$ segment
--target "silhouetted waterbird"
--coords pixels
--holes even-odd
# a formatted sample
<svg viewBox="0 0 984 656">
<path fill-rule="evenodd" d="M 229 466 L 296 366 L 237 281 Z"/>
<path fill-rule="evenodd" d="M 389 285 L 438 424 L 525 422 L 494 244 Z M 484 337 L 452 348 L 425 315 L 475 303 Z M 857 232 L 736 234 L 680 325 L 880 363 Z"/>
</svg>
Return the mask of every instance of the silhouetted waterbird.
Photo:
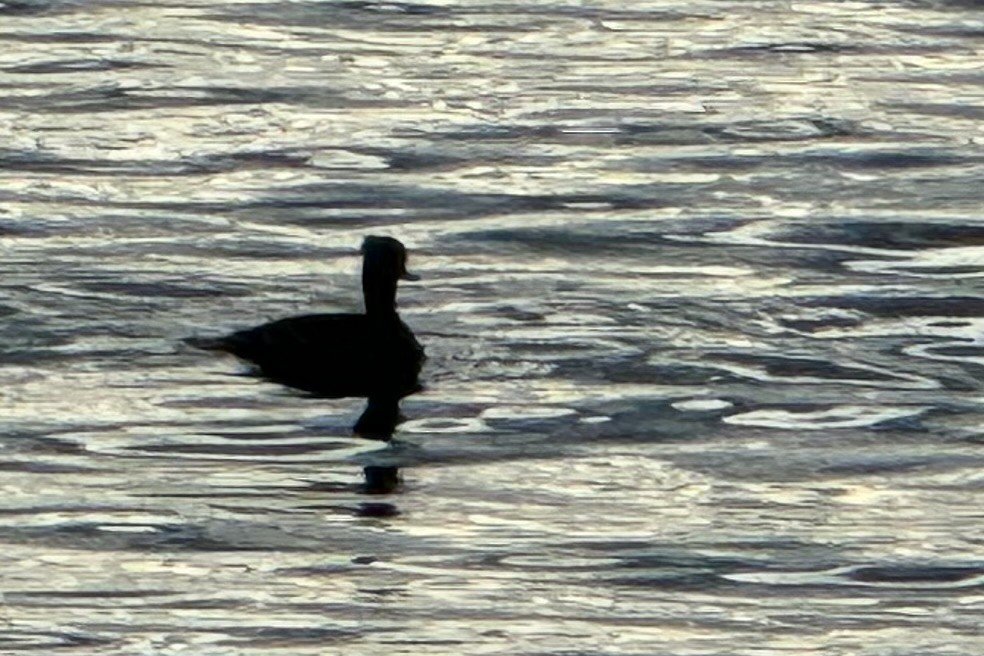
<svg viewBox="0 0 984 656">
<path fill-rule="evenodd" d="M 360 247 L 363 255 L 362 285 L 366 312 L 362 314 L 311 314 L 283 319 L 218 338 L 191 338 L 185 341 L 199 348 L 228 352 L 255 365 L 260 375 L 270 380 L 323 397 L 369 397 L 370 403 L 355 431 L 380 438 L 398 422 L 398 399 L 421 389 L 417 378 L 425 358 L 423 348 L 397 313 L 396 296 L 398 279 L 417 280 L 406 268 L 407 253 L 402 243 L 392 237 L 368 236 Z"/>
</svg>

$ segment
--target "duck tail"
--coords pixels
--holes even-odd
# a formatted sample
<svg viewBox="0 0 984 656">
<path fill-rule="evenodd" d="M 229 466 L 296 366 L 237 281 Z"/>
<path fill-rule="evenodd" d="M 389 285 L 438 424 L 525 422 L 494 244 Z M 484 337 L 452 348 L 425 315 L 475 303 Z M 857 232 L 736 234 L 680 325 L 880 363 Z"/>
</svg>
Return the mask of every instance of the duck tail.
<svg viewBox="0 0 984 656">
<path fill-rule="evenodd" d="M 229 345 L 226 337 L 210 337 L 190 336 L 182 339 L 182 342 L 198 349 L 212 351 L 225 351 L 229 350 Z"/>
</svg>

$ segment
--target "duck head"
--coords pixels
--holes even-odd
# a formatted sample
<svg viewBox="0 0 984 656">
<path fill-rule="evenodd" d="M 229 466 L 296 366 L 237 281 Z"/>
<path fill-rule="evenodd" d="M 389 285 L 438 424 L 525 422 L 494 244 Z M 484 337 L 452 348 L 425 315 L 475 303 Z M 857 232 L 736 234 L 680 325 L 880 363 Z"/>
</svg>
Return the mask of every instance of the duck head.
<svg viewBox="0 0 984 656">
<path fill-rule="evenodd" d="M 364 256 L 362 277 L 363 289 L 367 314 L 396 313 L 396 290 L 398 280 L 419 280 L 419 276 L 409 273 L 406 268 L 407 254 L 404 245 L 394 238 L 382 236 L 369 236 L 364 239 L 360 251 Z"/>
</svg>

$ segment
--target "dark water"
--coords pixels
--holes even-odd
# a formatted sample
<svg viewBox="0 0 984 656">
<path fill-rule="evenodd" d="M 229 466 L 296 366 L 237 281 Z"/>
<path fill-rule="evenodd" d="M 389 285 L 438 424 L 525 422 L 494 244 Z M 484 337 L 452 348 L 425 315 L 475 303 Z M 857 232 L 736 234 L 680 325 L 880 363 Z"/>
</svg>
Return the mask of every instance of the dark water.
<svg viewBox="0 0 984 656">
<path fill-rule="evenodd" d="M 12 1 L 0 1 L 0 494 L 1 652 L 103 654 L 714 654 L 975 655 L 984 601 L 981 489 L 984 346 L 984 131 L 984 13 L 978 2 L 655 2 L 489 3 Z M 403 239 L 423 280 L 401 288 L 402 315 L 428 349 L 425 391 L 404 401 L 406 420 L 389 446 L 352 436 L 361 400 L 313 400 L 239 374 L 236 363 L 185 347 L 180 340 L 298 313 L 358 309 L 358 244 L 367 233 Z M 362 468 L 401 468 L 398 487 L 365 485 Z"/>
</svg>

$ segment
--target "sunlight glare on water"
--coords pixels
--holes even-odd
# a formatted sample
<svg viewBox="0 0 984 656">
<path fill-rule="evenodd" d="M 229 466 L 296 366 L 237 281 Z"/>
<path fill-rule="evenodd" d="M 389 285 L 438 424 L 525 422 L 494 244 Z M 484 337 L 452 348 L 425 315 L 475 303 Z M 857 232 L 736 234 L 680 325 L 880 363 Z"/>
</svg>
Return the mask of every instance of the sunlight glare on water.
<svg viewBox="0 0 984 656">
<path fill-rule="evenodd" d="M 982 652 L 981 464 L 984 353 L 981 39 L 984 15 L 974 2 L 597 1 L 562 4 L 456 2 L 0 0 L 0 523 L 3 653 L 148 654 L 712 654 L 976 655 Z M 371 233 L 399 238 L 421 280 L 400 285 L 399 312 L 427 349 L 423 391 L 403 400 L 404 421 L 389 444 L 353 436 L 363 399 L 314 399 L 250 376 L 243 365 L 181 342 L 309 312 L 361 312 L 358 244 Z"/>
</svg>

